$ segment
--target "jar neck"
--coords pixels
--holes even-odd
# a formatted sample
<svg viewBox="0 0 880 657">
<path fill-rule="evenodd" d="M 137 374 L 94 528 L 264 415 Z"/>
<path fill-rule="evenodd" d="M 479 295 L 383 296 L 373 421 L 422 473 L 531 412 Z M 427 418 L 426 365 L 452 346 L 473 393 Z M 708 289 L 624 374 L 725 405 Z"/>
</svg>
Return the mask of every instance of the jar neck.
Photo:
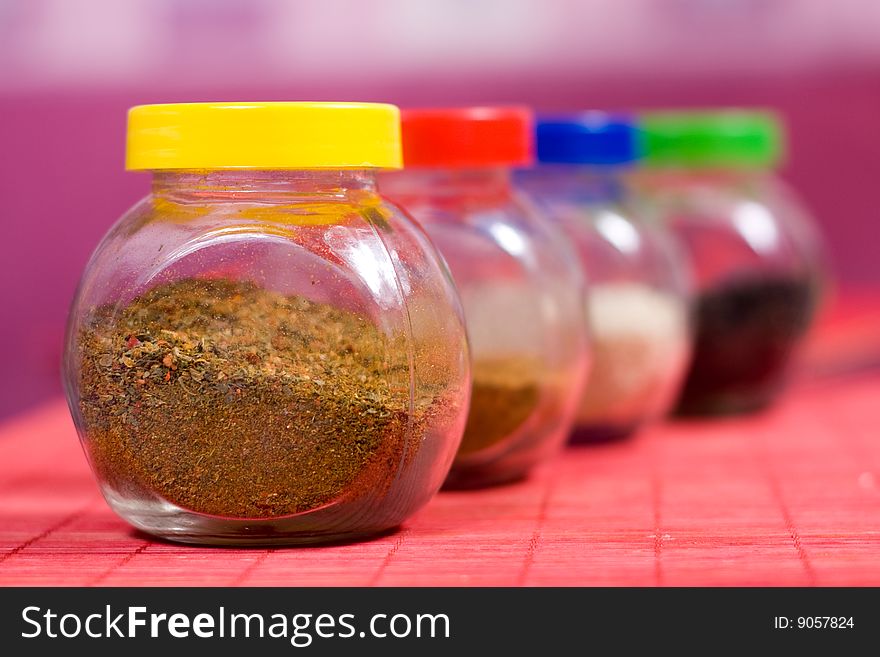
<svg viewBox="0 0 880 657">
<path fill-rule="evenodd" d="M 350 198 L 353 194 L 376 193 L 375 173 L 371 170 L 282 170 L 218 169 L 204 170 L 153 171 L 152 194 L 180 202 L 243 201 L 288 203 L 313 199 L 327 201 Z"/>
<path fill-rule="evenodd" d="M 625 169 L 619 166 L 602 166 L 551 164 L 518 171 L 515 180 L 525 191 L 541 196 L 545 195 L 562 196 L 579 202 L 606 202 L 619 200 L 623 195 L 622 173 Z"/>
<path fill-rule="evenodd" d="M 722 185 L 733 185 L 762 178 L 772 173 L 771 169 L 755 168 L 691 168 L 679 167 L 659 168 L 645 167 L 638 170 L 637 175 L 644 178 L 662 185 L 670 183 L 675 184 L 684 184 L 688 183 Z"/>
<path fill-rule="evenodd" d="M 506 167 L 494 167 L 490 168 L 458 169 L 442 169 L 416 168 L 382 174 L 380 183 L 382 192 L 394 198 L 416 197 L 421 198 L 433 198 L 439 200 L 457 198 L 490 198 L 508 195 L 511 191 L 511 170 Z"/>
</svg>

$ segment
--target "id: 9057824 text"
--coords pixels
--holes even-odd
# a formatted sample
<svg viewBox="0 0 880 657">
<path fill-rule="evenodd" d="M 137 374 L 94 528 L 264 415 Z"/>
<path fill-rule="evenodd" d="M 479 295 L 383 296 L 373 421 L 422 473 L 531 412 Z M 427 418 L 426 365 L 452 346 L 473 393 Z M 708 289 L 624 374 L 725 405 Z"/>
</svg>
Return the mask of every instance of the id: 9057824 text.
<svg viewBox="0 0 880 657">
<path fill-rule="evenodd" d="M 800 616 L 796 617 L 776 616 L 773 620 L 773 625 L 774 629 L 854 629 L 854 618 L 845 616 Z"/>
</svg>

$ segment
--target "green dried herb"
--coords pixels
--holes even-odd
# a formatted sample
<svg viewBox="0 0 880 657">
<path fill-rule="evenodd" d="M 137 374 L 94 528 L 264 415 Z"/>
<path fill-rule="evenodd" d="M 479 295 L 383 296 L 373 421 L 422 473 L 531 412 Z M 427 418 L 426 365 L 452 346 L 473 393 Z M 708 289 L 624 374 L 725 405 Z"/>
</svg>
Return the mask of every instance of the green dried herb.
<svg viewBox="0 0 880 657">
<path fill-rule="evenodd" d="M 463 439 L 458 453 L 460 457 L 466 457 L 482 451 L 515 435 L 522 426 L 533 414 L 538 405 L 541 387 L 538 377 L 538 367 L 535 363 L 512 357 L 508 359 L 477 360 L 474 364 L 471 404 Z"/>
</svg>

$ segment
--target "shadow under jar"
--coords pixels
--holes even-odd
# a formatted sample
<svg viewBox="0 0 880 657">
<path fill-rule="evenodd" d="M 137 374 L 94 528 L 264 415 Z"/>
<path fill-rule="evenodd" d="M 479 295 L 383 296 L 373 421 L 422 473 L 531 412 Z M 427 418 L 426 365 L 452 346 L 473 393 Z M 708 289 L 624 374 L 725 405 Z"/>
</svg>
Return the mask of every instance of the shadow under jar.
<svg viewBox="0 0 880 657">
<path fill-rule="evenodd" d="M 468 353 L 459 302 L 439 256 L 411 220 L 376 194 L 373 169 L 399 165 L 398 112 L 393 106 L 362 104 L 270 103 L 262 104 L 198 104 L 136 107 L 129 114 L 128 169 L 153 171 L 153 190 L 109 231 L 88 263 L 70 313 L 64 364 L 67 398 L 85 450 L 109 506 L 135 527 L 163 538 L 192 543 L 291 544 L 355 539 L 396 527 L 430 499 L 444 481 L 461 438 L 470 388 Z"/>
<path fill-rule="evenodd" d="M 683 415 L 725 414 L 759 410 L 773 401 L 784 386 L 795 355 L 813 319 L 819 299 L 823 271 L 820 241 L 810 218 L 794 195 L 772 173 L 782 156 L 782 126 L 772 113 L 733 110 L 712 112 L 656 112 L 642 116 L 646 168 L 635 177 L 643 198 L 675 237 L 687 255 L 695 287 L 695 341 L 693 357 L 676 410 Z"/>
<path fill-rule="evenodd" d="M 577 264 L 560 234 L 513 191 L 510 167 L 530 160 L 531 115 L 517 108 L 471 108 L 447 110 L 403 110 L 404 171 L 381 175 L 380 190 L 411 213 L 426 230 L 449 266 L 462 300 L 472 356 L 473 390 L 464 437 L 445 487 L 470 489 L 523 478 L 534 465 L 556 453 L 567 437 L 589 359 L 583 320 L 582 280 Z"/>
<path fill-rule="evenodd" d="M 564 233 L 576 251 L 587 279 L 585 321 L 589 330 L 592 349 L 592 365 L 578 405 L 571 441 L 578 443 L 604 442 L 629 436 L 645 424 L 664 416 L 676 399 L 690 356 L 690 308 L 687 293 L 686 269 L 671 237 L 660 227 L 644 221 L 629 202 L 621 176 L 638 157 L 635 127 L 631 118 L 592 111 L 576 114 L 539 116 L 537 124 L 537 167 L 517 171 L 517 182 Z"/>
</svg>

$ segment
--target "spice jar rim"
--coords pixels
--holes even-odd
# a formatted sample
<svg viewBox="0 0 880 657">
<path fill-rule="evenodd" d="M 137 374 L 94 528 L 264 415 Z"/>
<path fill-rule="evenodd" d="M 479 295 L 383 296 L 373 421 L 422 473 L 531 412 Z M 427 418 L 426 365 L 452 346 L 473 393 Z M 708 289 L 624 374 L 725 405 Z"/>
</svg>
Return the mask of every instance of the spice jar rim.
<svg viewBox="0 0 880 657">
<path fill-rule="evenodd" d="M 401 113 L 404 164 L 406 168 L 446 168 L 455 169 L 470 168 L 530 166 L 534 160 L 534 116 L 529 108 L 522 106 L 474 106 L 453 108 L 404 108 Z"/>
<path fill-rule="evenodd" d="M 715 169 L 772 169 L 782 165 L 785 155 L 785 138 L 783 121 L 779 115 L 769 110 L 718 109 L 714 110 L 664 110 L 642 112 L 638 119 L 638 137 L 642 164 L 648 168 Z"/>
<path fill-rule="evenodd" d="M 536 121 L 536 161 L 542 165 L 557 165 L 603 167 L 614 167 L 633 163 L 640 158 L 636 127 L 632 116 L 625 114 L 616 114 L 600 111 L 586 111 L 577 113 L 557 114 L 538 114 Z"/>
<path fill-rule="evenodd" d="M 317 169 L 396 169 L 402 166 L 399 109 L 394 105 L 378 103 L 316 102 L 224 102 L 141 105 L 131 108 L 128 113 L 126 169 L 136 171 L 203 169 L 312 170 Z"/>
</svg>

